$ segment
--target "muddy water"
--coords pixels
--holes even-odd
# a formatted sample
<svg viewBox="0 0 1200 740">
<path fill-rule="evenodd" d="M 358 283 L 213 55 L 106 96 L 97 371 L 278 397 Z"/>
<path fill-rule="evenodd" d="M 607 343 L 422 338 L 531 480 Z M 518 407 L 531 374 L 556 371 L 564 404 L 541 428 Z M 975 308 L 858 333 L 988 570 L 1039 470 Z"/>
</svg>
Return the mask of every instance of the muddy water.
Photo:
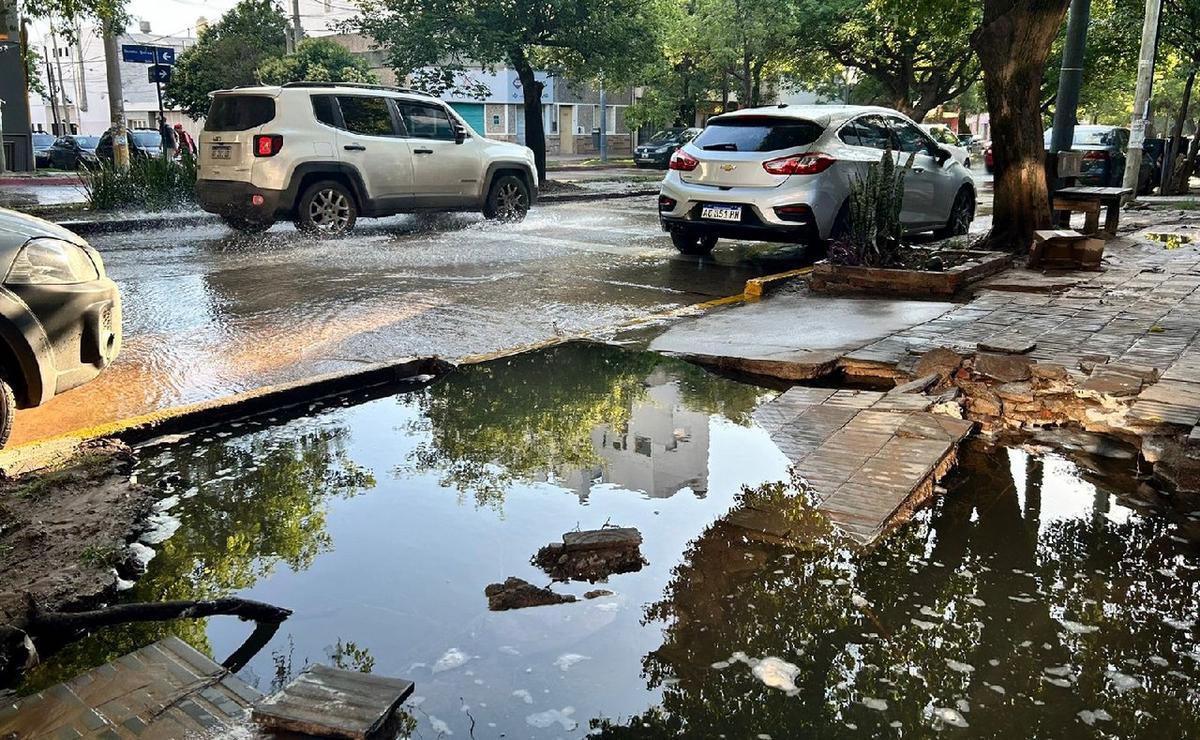
<svg viewBox="0 0 1200 740">
<path fill-rule="evenodd" d="M 1197 522 L 1151 509 L 1122 470 L 1093 473 L 1058 455 L 1009 449 L 969 450 L 938 503 L 872 549 L 851 548 L 814 513 L 775 445 L 749 418 L 754 407 L 773 394 L 652 355 L 573 345 L 463 370 L 431 388 L 312 412 L 303 418 L 239 427 L 144 451 L 139 474 L 170 496 L 148 572 L 129 597 L 151 600 L 236 594 L 290 607 L 296 612 L 240 674 L 266 692 L 311 662 L 329 663 L 413 679 L 418 687 L 409 707 L 420 736 L 531 737 L 796 737 L 923 736 L 937 730 L 977 737 L 1194 736 L 1200 731 L 1200 647 L 1197 643 Z M 565 532 L 607 523 L 641 529 L 646 567 L 602 582 L 555 584 L 556 591 L 578 595 L 600 586 L 614 594 L 570 604 L 489 613 L 483 588 L 512 576 L 548 585 L 529 558 Z M 234 619 L 108 630 L 73 646 L 31 676 L 28 691 L 173 632 L 222 661 L 250 632 Z M 748 526 L 757 520 L 794 534 L 780 539 Z"/>
</svg>

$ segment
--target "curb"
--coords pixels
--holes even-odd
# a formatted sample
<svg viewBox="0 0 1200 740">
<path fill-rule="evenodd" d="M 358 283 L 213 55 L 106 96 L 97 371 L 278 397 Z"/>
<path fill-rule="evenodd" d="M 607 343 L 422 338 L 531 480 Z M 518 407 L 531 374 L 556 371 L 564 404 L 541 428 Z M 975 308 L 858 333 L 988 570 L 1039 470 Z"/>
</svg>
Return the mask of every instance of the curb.
<svg viewBox="0 0 1200 740">
<path fill-rule="evenodd" d="M 761 298 L 782 288 L 812 273 L 816 269 L 812 266 L 801 268 L 747 280 L 743 294 L 749 298 Z"/>
<path fill-rule="evenodd" d="M 104 220 L 78 220 L 56 221 L 57 225 L 83 236 L 98 234 L 119 233 L 137 230 L 178 226 L 185 227 L 220 223 L 220 219 L 212 214 L 203 213 L 173 216 Z M 646 188 L 631 191 L 611 192 L 594 192 L 551 194 L 538 197 L 535 204 L 553 205 L 574 202 L 604 200 L 651 195 L 656 195 L 659 191 L 657 186 L 652 189 Z"/>
<path fill-rule="evenodd" d="M 101 438 L 115 438 L 131 446 L 165 435 L 186 433 L 234 419 L 267 412 L 276 412 L 327 397 L 410 381 L 418 381 L 442 376 L 454 369 L 456 365 L 435 357 L 402 358 L 394 362 L 376 364 L 363 369 L 326 374 L 255 389 L 216 399 L 161 410 L 72 432 L 0 451 L 0 477 L 12 478 L 38 470 L 63 464 L 76 455 L 84 443 Z"/>
<path fill-rule="evenodd" d="M 80 185 L 82 181 L 78 176 L 62 175 L 55 175 L 53 176 L 13 177 L 0 177 L 0 185 L 9 186 L 35 186 L 44 185 L 48 186 L 71 185 Z"/>
</svg>

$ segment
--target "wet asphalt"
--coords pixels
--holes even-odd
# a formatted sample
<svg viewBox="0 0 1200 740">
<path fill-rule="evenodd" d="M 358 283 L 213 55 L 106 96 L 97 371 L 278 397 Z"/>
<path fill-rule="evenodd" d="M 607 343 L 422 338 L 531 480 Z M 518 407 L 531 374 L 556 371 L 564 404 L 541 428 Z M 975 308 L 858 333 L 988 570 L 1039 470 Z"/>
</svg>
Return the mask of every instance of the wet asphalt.
<svg viewBox="0 0 1200 740">
<path fill-rule="evenodd" d="M 124 348 L 117 362 L 92 382 L 37 409 L 18 412 L 12 443 L 20 444 L 187 403 L 217 398 L 236 392 L 413 355 L 438 355 L 452 360 L 617 325 L 651 314 L 742 292 L 746 279 L 810 264 L 818 255 L 800 246 L 723 242 L 709 259 L 679 256 L 657 223 L 653 196 L 538 207 L 520 224 L 493 224 L 472 213 L 362 221 L 350 237 L 328 241 L 299 234 L 289 223 L 255 236 L 239 235 L 219 225 L 99 235 L 90 240 L 103 255 L 110 276 L 120 285 L 124 304 Z"/>
</svg>

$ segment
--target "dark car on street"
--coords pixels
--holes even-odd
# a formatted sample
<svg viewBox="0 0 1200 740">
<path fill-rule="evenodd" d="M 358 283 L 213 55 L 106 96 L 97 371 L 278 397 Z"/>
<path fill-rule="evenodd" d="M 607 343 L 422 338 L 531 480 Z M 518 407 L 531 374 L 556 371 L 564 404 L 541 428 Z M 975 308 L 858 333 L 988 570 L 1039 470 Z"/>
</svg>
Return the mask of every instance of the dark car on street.
<svg viewBox="0 0 1200 740">
<path fill-rule="evenodd" d="M 58 138 L 50 147 L 48 153 L 50 167 L 69 170 L 78 169 L 82 166 L 93 166 L 97 164 L 96 148 L 99 142 L 99 136 L 65 135 Z"/>
<path fill-rule="evenodd" d="M 1081 174 L 1075 179 L 1078 185 L 1109 187 L 1120 187 L 1123 181 L 1130 135 L 1129 130 L 1121 127 L 1098 125 L 1079 125 L 1074 128 L 1072 151 L 1083 152 Z M 1137 190 L 1138 194 L 1146 193 L 1153 185 L 1153 162 L 1143 157 Z M 1043 135 L 1047 151 L 1050 145 L 1052 130 L 1048 128 Z"/>
<path fill-rule="evenodd" d="M 130 160 L 139 159 L 157 158 L 162 156 L 162 138 L 158 131 L 149 129 L 133 129 L 127 131 Z M 113 129 L 109 128 L 101 137 L 96 150 L 100 160 L 109 163 L 113 162 Z"/>
<path fill-rule="evenodd" d="M 47 168 L 51 166 L 50 155 L 50 149 L 55 142 L 55 138 L 52 134 L 41 132 L 33 132 L 31 138 L 35 161 L 35 167 L 40 168 Z"/>
<path fill-rule="evenodd" d="M 674 128 L 657 131 L 647 142 L 636 147 L 634 151 L 634 159 L 636 166 L 640 168 L 655 167 L 662 169 L 667 169 L 671 157 L 677 149 L 693 139 L 702 131 L 698 128 Z"/>
<path fill-rule="evenodd" d="M 54 397 L 91 380 L 115 359 L 121 346 L 121 306 L 118 288 L 106 275 L 101 257 L 82 237 L 52 223 L 0 207 L 0 263 L 4 276 L 0 288 L 0 446 L 8 440 L 16 409 L 40 406 Z"/>
</svg>

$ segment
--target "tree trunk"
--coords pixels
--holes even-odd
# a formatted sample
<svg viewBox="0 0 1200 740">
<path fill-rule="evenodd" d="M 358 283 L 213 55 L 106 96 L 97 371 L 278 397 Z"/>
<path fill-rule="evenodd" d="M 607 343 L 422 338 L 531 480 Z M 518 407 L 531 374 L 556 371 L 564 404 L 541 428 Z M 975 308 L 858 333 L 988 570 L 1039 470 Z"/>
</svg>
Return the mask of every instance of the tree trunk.
<svg viewBox="0 0 1200 740">
<path fill-rule="evenodd" d="M 984 0 L 984 17 L 981 26 L 974 32 L 971 42 L 980 59 L 991 122 L 993 155 L 995 163 L 995 191 L 993 225 L 987 241 L 990 247 L 1020 253 L 1027 252 L 1032 242 L 1033 231 L 1051 227 L 1051 214 L 1044 162 L 1043 128 L 1040 112 L 1040 93 L 1047 57 L 1067 11 L 1069 0 Z"/>
<path fill-rule="evenodd" d="M 539 182 L 544 181 L 546 177 L 546 148 L 541 97 L 544 83 L 537 81 L 532 67 L 527 58 L 523 49 L 515 49 L 510 52 L 510 61 L 520 80 L 522 87 L 525 128 L 525 144 L 533 151 Z"/>
<path fill-rule="evenodd" d="M 153 603 L 119 604 L 91 611 L 77 612 L 44 612 L 33 608 L 23 629 L 32 636 L 60 635 L 118 624 L 148 621 L 165 621 L 184 618 L 195 619 L 218 615 L 236 616 L 243 620 L 250 620 L 261 623 L 279 624 L 293 613 L 288 609 L 237 597 L 227 597 L 209 601 L 172 601 Z"/>
<path fill-rule="evenodd" d="M 1176 194 L 1180 190 L 1187 191 L 1187 183 L 1186 179 L 1180 182 L 1176 175 L 1182 137 L 1192 94 L 1197 71 L 1194 62 L 1186 81 L 1181 100 L 1180 108 L 1167 143 L 1166 162 L 1166 175 L 1159 190 L 1162 195 Z"/>
<path fill-rule="evenodd" d="M 751 68 L 751 58 L 748 50 L 743 50 L 742 71 L 740 78 L 742 83 L 742 87 L 739 97 L 739 109 L 749 107 L 753 107 L 753 84 Z"/>
</svg>

